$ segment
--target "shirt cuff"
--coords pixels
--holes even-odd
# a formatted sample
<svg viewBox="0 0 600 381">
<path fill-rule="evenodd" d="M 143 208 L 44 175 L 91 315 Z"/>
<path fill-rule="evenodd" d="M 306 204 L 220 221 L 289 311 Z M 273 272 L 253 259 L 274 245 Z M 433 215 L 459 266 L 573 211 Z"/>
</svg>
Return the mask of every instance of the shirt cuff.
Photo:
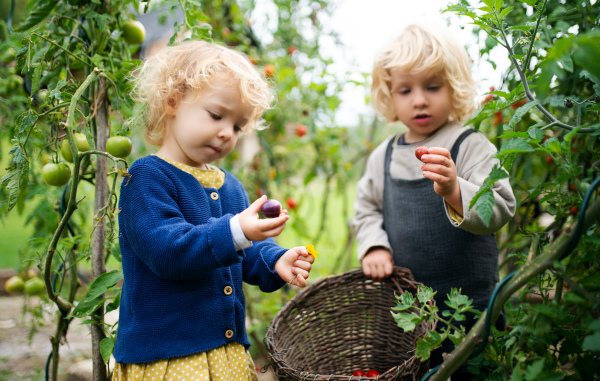
<svg viewBox="0 0 600 381">
<path fill-rule="evenodd" d="M 230 227 L 236 251 L 240 251 L 253 246 L 253 243 L 247 239 L 242 230 L 241 226 L 239 222 L 239 215 L 235 215 L 234 217 L 230 219 Z"/>
<path fill-rule="evenodd" d="M 462 222 L 463 218 L 457 211 L 446 202 L 444 201 L 446 203 L 446 207 L 448 210 L 448 217 L 452 218 L 451 219 L 459 224 Z"/>
</svg>

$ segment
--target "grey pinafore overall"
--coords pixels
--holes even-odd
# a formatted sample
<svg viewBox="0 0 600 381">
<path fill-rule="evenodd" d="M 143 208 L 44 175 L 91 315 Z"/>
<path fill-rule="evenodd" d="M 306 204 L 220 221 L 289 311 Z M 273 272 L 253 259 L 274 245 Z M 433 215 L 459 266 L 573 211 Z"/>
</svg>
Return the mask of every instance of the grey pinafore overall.
<svg viewBox="0 0 600 381">
<path fill-rule="evenodd" d="M 449 221 L 445 211 L 443 198 L 435 193 L 432 180 L 425 178 L 413 180 L 394 178 L 390 177 L 390 164 L 395 138 L 392 138 L 386 150 L 384 167 L 385 173 L 383 203 L 383 226 L 388 236 L 392 249 L 395 264 L 410 269 L 416 281 L 420 282 L 437 292 L 435 299 L 440 312 L 448 308 L 444 301 L 452 288 L 461 289 L 463 295 L 467 295 L 474 300 L 474 308 L 484 311 L 498 279 L 498 251 L 494 235 L 476 235 L 454 226 Z M 470 129 L 462 133 L 454 144 L 450 152 L 455 164 L 461 142 L 470 134 L 478 131 Z M 436 366 L 435 362 L 441 362 L 441 352 L 449 352 L 454 348 L 449 341 L 439 352 L 432 354 L 431 365 Z M 472 316 L 468 316 L 467 321 L 463 323 L 468 331 L 475 322 Z"/>
</svg>

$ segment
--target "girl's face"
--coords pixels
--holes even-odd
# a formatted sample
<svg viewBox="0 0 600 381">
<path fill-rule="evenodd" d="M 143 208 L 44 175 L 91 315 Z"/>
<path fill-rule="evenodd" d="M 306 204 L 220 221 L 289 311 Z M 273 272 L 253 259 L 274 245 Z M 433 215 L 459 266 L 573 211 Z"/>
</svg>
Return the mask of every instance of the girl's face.
<svg viewBox="0 0 600 381">
<path fill-rule="evenodd" d="M 205 169 L 207 164 L 224 157 L 232 151 L 235 146 L 241 130 L 248 122 L 252 114 L 252 108 L 244 104 L 237 89 L 214 80 L 211 86 L 207 86 L 196 95 L 189 93 L 177 104 L 169 107 L 167 129 L 166 135 L 160 148 L 158 154 L 175 161 L 195 167 Z"/>
<path fill-rule="evenodd" d="M 413 74 L 409 74 L 393 68 L 390 72 L 391 76 L 391 90 L 394 107 L 399 120 L 407 126 L 409 130 L 405 135 L 405 142 L 410 143 L 415 143 L 426 139 L 441 127 L 447 123 L 452 109 L 451 88 L 445 79 L 439 75 L 434 75 L 424 72 Z"/>
</svg>

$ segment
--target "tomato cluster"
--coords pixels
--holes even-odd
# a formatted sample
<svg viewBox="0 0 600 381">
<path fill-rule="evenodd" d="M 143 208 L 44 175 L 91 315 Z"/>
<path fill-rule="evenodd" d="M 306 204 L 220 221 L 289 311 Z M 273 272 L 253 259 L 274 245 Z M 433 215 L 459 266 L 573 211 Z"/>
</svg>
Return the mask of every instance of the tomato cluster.
<svg viewBox="0 0 600 381">
<path fill-rule="evenodd" d="M 359 377 L 366 377 L 373 378 L 379 376 L 380 374 L 377 370 L 373 369 L 369 369 L 366 373 L 364 370 L 360 369 L 357 370 L 352 373 L 352 376 Z"/>
</svg>

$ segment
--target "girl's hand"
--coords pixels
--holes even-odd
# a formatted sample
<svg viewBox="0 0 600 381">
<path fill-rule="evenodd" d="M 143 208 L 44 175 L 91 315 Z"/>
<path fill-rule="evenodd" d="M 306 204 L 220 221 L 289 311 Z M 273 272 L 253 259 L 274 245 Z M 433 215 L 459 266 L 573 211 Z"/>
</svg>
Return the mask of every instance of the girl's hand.
<svg viewBox="0 0 600 381">
<path fill-rule="evenodd" d="M 249 206 L 248 208 L 239 214 L 239 222 L 242 230 L 247 239 L 253 241 L 262 241 L 270 237 L 274 237 L 280 234 L 284 228 L 286 221 L 290 218 L 287 214 L 287 210 L 282 210 L 279 217 L 267 219 L 260 219 L 258 213 L 260 211 L 261 207 L 267 200 L 267 196 L 263 195 Z"/>
<path fill-rule="evenodd" d="M 308 278 L 315 258 L 309 255 L 305 246 L 300 246 L 290 249 L 279 258 L 274 267 L 274 269 L 285 282 L 289 282 L 292 281 L 292 284 L 302 288 L 307 286 L 306 278 Z"/>
<path fill-rule="evenodd" d="M 377 247 L 368 252 L 362 260 L 362 267 L 364 275 L 372 279 L 373 281 L 380 282 L 391 275 L 393 270 L 393 259 L 391 253 L 386 249 L 379 247 Z"/>
<path fill-rule="evenodd" d="M 457 178 L 457 173 L 455 164 L 452 159 L 450 153 L 447 149 L 439 147 L 428 147 L 428 153 L 421 156 L 423 176 L 434 181 L 434 191 L 445 199 L 448 204 L 457 212 L 461 215 L 463 215 L 462 199 L 460 189 L 460 185 Z"/>
</svg>

